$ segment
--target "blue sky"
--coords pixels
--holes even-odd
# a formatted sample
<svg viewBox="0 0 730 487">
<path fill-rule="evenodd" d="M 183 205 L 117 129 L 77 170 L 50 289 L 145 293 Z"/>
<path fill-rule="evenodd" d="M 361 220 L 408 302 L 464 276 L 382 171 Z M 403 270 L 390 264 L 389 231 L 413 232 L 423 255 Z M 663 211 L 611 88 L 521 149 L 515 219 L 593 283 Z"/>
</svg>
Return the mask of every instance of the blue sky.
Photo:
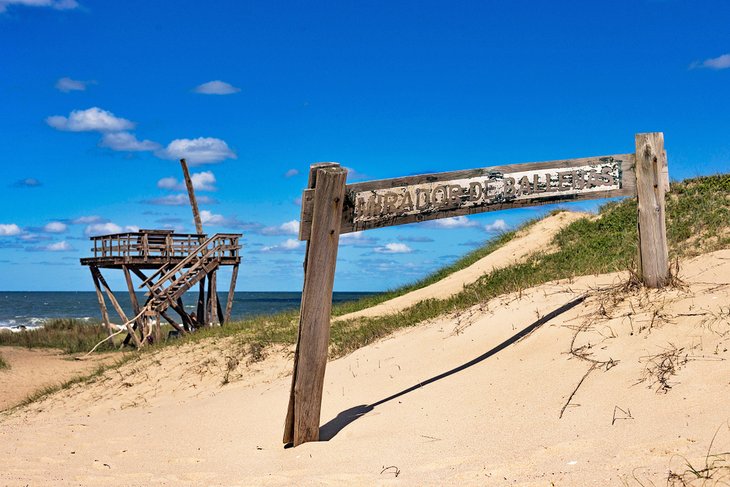
<svg viewBox="0 0 730 487">
<path fill-rule="evenodd" d="M 207 231 L 244 232 L 244 258 L 238 290 L 301 290 L 303 245 L 296 243 L 298 201 L 310 162 L 337 161 L 351 169 L 350 181 L 523 162 L 633 152 L 636 132 L 664 131 L 673 179 L 730 171 L 730 3 L 646 0 L 599 2 L 549 1 L 464 1 L 176 2 L 69 0 L 0 0 L 0 198 L 0 290 L 92 290 L 90 275 L 77 261 L 89 251 L 88 235 L 141 227 L 194 231 L 191 214 L 179 187 L 181 174 L 176 158 L 185 153 L 192 162 Z M 413 280 L 449 262 L 501 231 L 550 209 L 542 207 L 370 231 L 344 239 L 339 256 L 335 290 L 383 290 Z M 121 280 L 110 271 L 112 286 L 122 288 Z M 577 205 L 579 209 L 595 209 L 594 202 Z"/>
</svg>

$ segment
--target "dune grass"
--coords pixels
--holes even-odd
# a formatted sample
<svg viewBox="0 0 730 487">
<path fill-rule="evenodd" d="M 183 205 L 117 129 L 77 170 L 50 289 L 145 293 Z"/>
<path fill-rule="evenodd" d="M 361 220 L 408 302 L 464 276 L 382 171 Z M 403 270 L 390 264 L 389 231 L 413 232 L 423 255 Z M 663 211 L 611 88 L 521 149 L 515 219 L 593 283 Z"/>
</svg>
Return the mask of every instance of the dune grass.
<svg viewBox="0 0 730 487">
<path fill-rule="evenodd" d="M 598 218 L 577 220 L 563 229 L 556 235 L 554 243 L 558 250 L 553 253 L 534 256 L 527 261 L 494 271 L 468 286 L 460 293 L 447 299 L 428 299 L 396 314 L 370 318 L 359 318 L 332 323 L 330 355 L 335 358 L 368 344 L 401 328 L 409 327 L 441 315 L 459 311 L 506 293 L 514 292 L 555 280 L 593 274 L 635 269 L 637 258 L 637 208 L 635 199 L 625 199 L 602 206 Z M 667 234 L 671 257 L 683 257 L 730 247 L 730 174 L 691 179 L 672 185 L 672 192 L 667 197 Z M 179 342 L 215 336 L 236 336 L 240 343 L 260 349 L 273 344 L 292 344 L 296 342 L 298 313 L 294 311 L 232 323 L 223 328 L 210 328 Z M 340 306 L 336 314 L 342 314 L 360 308 L 363 302 Z M 464 262 L 474 261 L 487 253 L 476 252 Z M 493 251 L 500 241 L 487 244 L 484 250 Z M 437 277 L 430 277 L 419 282 L 422 286 L 434 281 Z M 366 298 L 364 302 L 377 304 L 378 299 Z M 396 290 L 390 296 L 399 295 L 406 291 Z M 505 240 L 514 235 L 506 235 Z"/>
<path fill-rule="evenodd" d="M 49 348 L 60 349 L 68 353 L 86 352 L 108 335 L 108 331 L 103 325 L 74 319 L 52 319 L 44 327 L 12 333 L 0 333 L 0 346 L 14 346 L 32 348 Z M 98 351 L 109 351 L 114 349 L 109 343 L 99 347 Z"/>
<path fill-rule="evenodd" d="M 395 289 L 356 300 L 333 305 L 332 316 L 340 316 L 365 309 L 435 283 L 454 273 L 470 266 L 512 240 L 519 230 L 524 229 L 535 223 L 536 219 L 523 224 L 519 229 L 504 233 L 491 240 L 487 241 L 485 245 L 470 252 L 453 263 L 440 269 L 413 283 L 405 285 Z"/>
<path fill-rule="evenodd" d="M 5 360 L 1 354 L 0 356 L 0 370 L 7 369 L 11 368 L 10 367 L 10 366 Z"/>
<path fill-rule="evenodd" d="M 598 218 L 577 220 L 560 231 L 553 240 L 557 251 L 549 254 L 532 256 L 528 261 L 497 270 L 466 286 L 462 292 L 447 299 L 429 299 L 393 315 L 333 322 L 331 330 L 331 356 L 341 356 L 401 328 L 408 327 L 444 314 L 455 312 L 503 294 L 521 290 L 551 281 L 585 275 L 633 269 L 637 260 L 637 209 L 635 199 L 630 198 L 602 206 Z M 671 258 L 689 256 L 730 246 L 730 174 L 691 179 L 672 185 L 672 192 L 667 195 L 667 233 Z M 272 315 L 256 317 L 228 324 L 223 327 L 208 328 L 165 344 L 176 345 L 213 337 L 234 336 L 243 350 L 262 350 L 273 344 L 294 344 L 297 336 L 298 310 L 293 310 Z M 0 335 L 0 345 L 7 344 L 23 346 L 48 346 L 72 352 L 86 351 L 107 335 L 103 327 L 74 322 L 70 320 L 58 320 L 45 329 Z M 430 284 L 477 261 L 514 237 L 515 232 L 510 232 L 490 242 L 451 265 L 411 285 L 360 301 L 336 305 L 333 315 L 340 315 L 370 306 Z"/>
<path fill-rule="evenodd" d="M 522 290 L 551 281 L 585 275 L 635 269 L 637 257 L 637 208 L 635 199 L 626 199 L 602 206 L 598 218 L 586 218 L 575 221 L 560 231 L 554 239 L 555 252 L 534 256 L 526 261 L 493 271 L 467 286 L 458 294 L 446 299 L 428 299 L 396 314 L 370 318 L 360 318 L 332 322 L 330 358 L 342 356 L 400 329 L 413 326 L 449 313 L 457 312 L 501 295 Z M 671 257 L 683 257 L 730 247 L 730 174 L 691 179 L 672 185 L 672 193 L 667 195 L 667 234 Z M 61 386 L 40 392 L 23 402 L 28 404 L 52 392 L 75 383 L 90 381 L 110 367 L 114 367 L 165 346 L 176 346 L 208 339 L 231 337 L 232 352 L 248 354 L 250 361 L 262 359 L 268 346 L 275 345 L 293 345 L 297 340 L 298 311 L 294 310 L 230 323 L 223 327 L 205 328 L 193 334 L 122 356 L 120 363 L 101 367 L 91 375 L 77 378 Z M 514 235 L 506 235 L 447 268 L 453 272 L 493 250 Z M 86 351 L 92 347 L 86 345 L 107 333 L 102 329 L 88 335 L 89 342 L 61 338 L 66 350 Z M 404 289 L 416 289 L 450 273 L 445 270 Z M 56 326 L 60 336 L 74 332 L 73 323 Z M 345 305 L 337 311 L 341 314 L 356 309 L 364 303 Z M 53 343 L 52 338 L 46 338 L 37 343 Z M 395 290 L 391 296 L 402 294 L 406 290 Z M 26 346 L 34 346 L 33 341 L 29 339 Z"/>
</svg>

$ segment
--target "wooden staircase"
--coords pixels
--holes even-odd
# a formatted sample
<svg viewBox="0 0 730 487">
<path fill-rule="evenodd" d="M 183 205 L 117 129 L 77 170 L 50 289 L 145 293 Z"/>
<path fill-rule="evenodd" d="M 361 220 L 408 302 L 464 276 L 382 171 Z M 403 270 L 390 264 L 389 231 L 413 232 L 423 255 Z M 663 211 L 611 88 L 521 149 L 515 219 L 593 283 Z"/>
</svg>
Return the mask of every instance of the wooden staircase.
<svg viewBox="0 0 730 487">
<path fill-rule="evenodd" d="M 185 292 L 219 267 L 224 253 L 230 249 L 221 238 L 221 234 L 217 234 L 204 241 L 184 259 L 168 270 L 162 268 L 141 284 L 140 288 L 145 286 L 149 288 L 147 294 L 150 298 L 145 306 L 145 315 L 153 316 L 163 312 L 170 306 L 175 306 L 178 300 Z M 154 284 L 150 284 L 154 280 Z"/>
</svg>

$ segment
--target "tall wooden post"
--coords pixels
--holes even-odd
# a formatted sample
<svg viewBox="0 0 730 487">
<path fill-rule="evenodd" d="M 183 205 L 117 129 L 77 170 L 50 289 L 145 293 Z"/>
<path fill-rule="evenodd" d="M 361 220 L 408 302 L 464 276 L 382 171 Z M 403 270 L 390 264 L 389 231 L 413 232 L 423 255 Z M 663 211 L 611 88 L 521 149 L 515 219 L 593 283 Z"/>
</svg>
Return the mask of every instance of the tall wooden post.
<svg viewBox="0 0 730 487">
<path fill-rule="evenodd" d="M 130 302 L 135 316 L 139 314 L 141 309 L 139 305 L 130 273 L 128 266 L 124 265 L 122 267 L 127 285 L 130 298 Z M 135 321 L 138 327 L 141 331 L 144 320 L 144 317 L 140 317 Z"/>
<path fill-rule="evenodd" d="M 197 234 L 202 234 L 203 232 L 202 223 L 197 203 L 195 196 L 193 184 L 190 176 L 186 161 L 185 159 L 181 159 L 180 161 L 187 190 L 192 209 Z"/>
<path fill-rule="evenodd" d="M 106 327 L 110 335 L 111 335 L 116 331 L 112 325 L 109 318 L 107 309 L 100 285 L 99 281 L 94 270 L 90 268 L 93 280 L 95 287 L 97 299 L 99 304 L 102 315 L 102 320 Z"/>
<path fill-rule="evenodd" d="M 234 298 L 235 289 L 237 278 L 239 264 L 234 264 L 232 272 L 230 285 L 226 305 L 225 312 L 225 316 L 222 323 L 228 323 L 230 320 Z"/>
<path fill-rule="evenodd" d="M 347 171 L 332 163 L 313 167 L 314 173 L 310 173 L 310 182 L 314 183 L 312 226 L 305 259 L 304 283 L 300 315 L 299 334 L 292 383 L 292 389 L 285 427 L 284 442 L 296 445 L 319 439 L 319 428 L 322 396 L 330 334 L 330 319 L 333 287 L 340 228 L 344 200 Z"/>
<path fill-rule="evenodd" d="M 203 234 L 202 222 L 198 208 L 197 201 L 195 196 L 193 184 L 190 175 L 186 161 L 183 157 L 180 161 L 187 190 L 193 214 L 197 234 Z M 207 322 L 205 299 L 205 276 L 199 281 L 199 292 L 197 304 L 197 321 L 203 326 L 205 326 Z"/>
<path fill-rule="evenodd" d="M 668 250 L 666 232 L 665 209 L 665 190 L 668 185 L 665 159 L 664 142 L 663 133 L 644 133 L 635 135 L 636 155 L 636 169 L 638 204 L 639 267 L 641 278 L 645 286 L 653 288 L 660 288 L 668 284 L 669 272 Z"/>
</svg>

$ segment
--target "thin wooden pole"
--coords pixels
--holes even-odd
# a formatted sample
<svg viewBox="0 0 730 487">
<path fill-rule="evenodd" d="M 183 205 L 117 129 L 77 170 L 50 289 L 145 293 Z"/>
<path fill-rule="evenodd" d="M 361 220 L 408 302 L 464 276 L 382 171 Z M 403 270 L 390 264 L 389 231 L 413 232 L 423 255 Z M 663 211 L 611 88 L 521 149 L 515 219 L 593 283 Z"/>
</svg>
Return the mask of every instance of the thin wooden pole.
<svg viewBox="0 0 730 487">
<path fill-rule="evenodd" d="M 168 323 L 179 332 L 183 334 L 185 334 L 185 330 L 181 327 L 181 325 L 176 322 L 173 318 L 169 316 L 166 312 L 162 311 L 160 314 Z"/>
<path fill-rule="evenodd" d="M 135 316 L 140 313 L 140 308 L 128 266 L 124 265 L 122 267 L 127 285 L 131 303 L 133 310 Z M 140 327 L 143 320 L 142 316 L 136 320 L 138 327 Z"/>
<path fill-rule="evenodd" d="M 187 164 L 185 159 L 181 159 L 180 161 L 192 210 L 197 234 L 203 234 L 203 230 L 202 223 L 197 203 L 191 178 L 189 173 Z M 204 326 L 207 322 L 205 299 L 205 278 L 202 278 L 199 284 L 199 288 L 197 310 L 198 315 L 197 318 L 198 323 Z"/>
<path fill-rule="evenodd" d="M 209 282 L 209 290 L 210 312 L 210 319 L 211 325 L 216 324 L 214 323 L 220 324 L 220 319 L 217 312 L 218 308 L 217 283 L 217 273 L 215 270 L 210 273 Z"/>
<path fill-rule="evenodd" d="M 312 227 L 307 253 L 302 302 L 300 313 L 300 326 L 293 385 L 293 394 L 290 398 L 291 419 L 287 413 L 284 442 L 292 442 L 296 446 L 306 442 L 318 440 L 322 396 L 330 333 L 330 319 L 332 295 L 347 172 L 343 167 L 326 167 L 317 170 L 315 186 Z"/>
<path fill-rule="evenodd" d="M 157 312 L 154 327 L 154 333 L 155 337 L 154 340 L 157 344 L 161 343 L 162 339 L 161 327 L 160 318 L 160 314 L 158 313 Z"/>
<path fill-rule="evenodd" d="M 195 196 L 194 189 L 185 158 L 180 160 L 180 161 L 188 194 L 192 210 L 197 234 L 203 234 L 202 221 L 198 209 L 197 201 Z"/>
<path fill-rule="evenodd" d="M 127 317 L 110 288 L 97 267 L 90 267 L 103 287 L 109 299 L 116 311 L 122 321 L 124 322 L 128 332 L 131 336 L 135 344 L 138 348 L 141 346 L 141 342 L 134 331 Z"/>
<path fill-rule="evenodd" d="M 239 264 L 234 264 L 232 271 L 231 280 L 227 300 L 226 304 L 225 315 L 223 323 L 228 323 L 230 320 L 233 305 L 234 301 L 235 289 L 237 279 Z"/>
<path fill-rule="evenodd" d="M 94 270 L 90 268 L 93 280 L 95 287 L 97 298 L 100 308 L 103 322 L 107 328 L 110 335 L 112 335 L 115 331 L 111 324 L 108 314 L 108 312 L 100 285 L 99 281 Z"/>
<path fill-rule="evenodd" d="M 208 280 L 208 292 L 206 301 L 205 306 L 205 311 L 206 321 L 204 321 L 205 326 L 212 326 L 213 317 L 212 314 L 211 302 L 212 298 L 211 287 L 212 281 L 211 274 L 207 274 Z"/>
<path fill-rule="evenodd" d="M 199 285 L 199 289 L 197 305 L 197 321 L 200 326 L 205 326 L 207 322 L 206 319 L 206 313 L 205 290 L 205 281 L 206 279 L 204 275 L 200 281 Z"/>
<path fill-rule="evenodd" d="M 221 301 L 217 299 L 217 311 L 219 324 L 221 327 L 225 323 L 224 318 L 224 313 L 221 305 Z"/>
<path fill-rule="evenodd" d="M 183 323 L 184 328 L 186 331 L 190 331 L 194 328 L 190 318 L 184 308 L 184 304 L 181 297 L 178 297 L 177 302 L 177 306 L 175 310 L 180 316 Z"/>
<path fill-rule="evenodd" d="M 639 267 L 642 281 L 647 287 L 658 288 L 665 286 L 668 282 L 669 276 L 668 250 L 666 232 L 665 209 L 665 181 L 664 158 L 665 158 L 663 133 L 644 133 L 635 135 L 636 151 L 636 169 L 638 204 Z"/>
</svg>

